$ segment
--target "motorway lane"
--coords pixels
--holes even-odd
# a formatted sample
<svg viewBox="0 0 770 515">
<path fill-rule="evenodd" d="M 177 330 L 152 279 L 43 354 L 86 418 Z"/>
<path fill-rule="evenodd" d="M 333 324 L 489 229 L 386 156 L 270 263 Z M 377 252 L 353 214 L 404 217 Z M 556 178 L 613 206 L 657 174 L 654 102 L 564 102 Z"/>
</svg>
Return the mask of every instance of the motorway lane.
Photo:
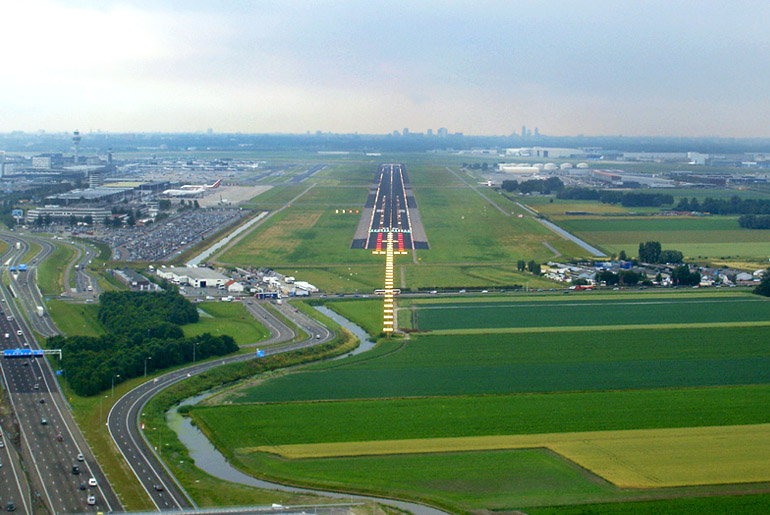
<svg viewBox="0 0 770 515">
<path fill-rule="evenodd" d="M 164 389 L 184 379 L 221 365 L 255 358 L 254 354 L 236 356 L 200 363 L 162 375 L 138 386 L 119 399 L 113 406 L 108 415 L 107 425 L 115 443 L 154 504 L 160 510 L 191 508 L 195 507 L 192 501 L 158 457 L 156 449 L 151 448 L 140 426 L 140 418 L 142 409 L 151 398 Z M 289 351 L 324 343 L 334 338 L 335 334 L 331 330 L 288 305 L 277 305 L 273 306 L 285 317 L 310 335 L 302 341 L 265 349 L 265 354 L 270 355 Z M 246 303 L 249 311 L 259 313 L 259 318 L 268 321 L 266 325 L 271 331 L 271 337 L 257 345 L 263 346 L 293 338 L 297 335 L 292 328 L 288 327 L 277 317 L 253 300 Z M 155 484 L 163 487 L 162 491 L 155 490 Z"/>
<path fill-rule="evenodd" d="M 8 389 L 12 406 L 19 422 L 22 449 L 34 487 L 43 502 L 57 513 L 77 513 L 101 510 L 121 511 L 121 506 L 75 423 L 58 388 L 54 373 L 46 359 L 12 358 L 0 358 L 0 372 Z M 34 348 L 39 348 L 24 319 L 10 300 L 8 291 L 4 285 L 0 284 L 4 315 L 0 319 L 0 349 L 25 348 L 24 341 Z M 21 249 L 15 249 L 15 241 L 3 257 L 4 261 L 20 259 L 29 249 L 25 241 L 20 244 Z M 28 306 L 31 300 L 22 298 L 33 295 L 29 283 L 25 285 L 17 283 L 17 291 L 20 295 L 22 305 Z M 52 252 L 52 246 L 41 245 L 41 252 L 35 259 L 36 263 Z M 96 478 L 97 486 L 80 490 L 80 484 L 92 477 Z M 97 504 L 89 507 L 85 500 L 89 494 L 95 495 Z M 72 473 L 73 464 L 78 464 L 82 473 L 77 476 Z M 33 321 L 37 315 L 34 311 L 27 316 Z M 77 454 L 83 454 L 84 462 L 78 462 Z M 4 234 L 3 239 L 14 238 Z M 44 417 L 47 424 L 41 424 Z M 56 436 L 61 434 L 61 442 Z"/>
<path fill-rule="evenodd" d="M 12 447 L 12 443 L 5 432 L 0 429 L 0 440 L 3 446 L 0 449 L 0 509 L 5 508 L 8 503 L 13 503 L 21 513 L 31 513 L 28 499 L 26 495 L 26 482 L 19 461 L 18 455 Z"/>
</svg>

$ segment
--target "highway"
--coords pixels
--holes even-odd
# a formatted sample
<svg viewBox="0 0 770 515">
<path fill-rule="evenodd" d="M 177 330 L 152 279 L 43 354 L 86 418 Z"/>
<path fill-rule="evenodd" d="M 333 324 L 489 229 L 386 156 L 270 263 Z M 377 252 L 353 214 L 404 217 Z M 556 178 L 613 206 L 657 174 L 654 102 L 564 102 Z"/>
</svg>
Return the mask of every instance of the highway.
<svg viewBox="0 0 770 515">
<path fill-rule="evenodd" d="M 139 422 L 142 409 L 152 397 L 164 389 L 184 379 L 221 365 L 256 358 L 255 354 L 247 354 L 200 363 L 159 376 L 136 387 L 118 400 L 108 414 L 107 425 L 113 440 L 158 510 L 172 510 L 196 508 L 193 502 L 160 460 L 156 449 L 149 445 Z M 271 331 L 271 338 L 251 346 L 265 347 L 265 356 L 324 343 L 334 338 L 335 334 L 323 325 L 286 304 L 273 306 L 284 317 L 307 333 L 308 337 L 298 342 L 276 345 L 296 338 L 297 333 L 257 301 L 249 299 L 245 303 L 247 309 Z"/>
<path fill-rule="evenodd" d="M 0 363 L 0 374 L 8 392 L 11 407 L 16 416 L 20 436 L 17 449 L 24 460 L 30 483 L 31 497 L 20 497 L 26 488 L 20 473 L 15 473 L 16 489 L 8 496 L 19 494 L 19 501 L 13 501 L 19 511 L 32 514 L 41 503 L 54 513 L 82 513 L 102 511 L 122 511 L 121 506 L 78 428 L 60 391 L 49 361 L 44 358 L 1 358 Z M 1 350 L 21 348 L 39 349 L 38 343 L 15 302 L 25 310 L 36 331 L 45 335 L 57 334 L 48 316 L 38 317 L 35 307 L 42 304 L 42 298 L 34 280 L 36 265 L 52 253 L 55 247 L 43 238 L 32 238 L 42 249 L 28 264 L 27 272 L 9 273 L 10 288 L 0 283 L 0 298 L 3 312 L 0 316 L 0 346 Z M 0 258 L 8 267 L 18 265 L 30 248 L 26 240 L 3 232 L 0 237 L 9 243 L 9 248 Z M 86 498 L 95 496 L 95 505 L 89 505 Z M 90 478 L 95 478 L 96 486 L 87 486 Z M 73 473 L 73 465 L 78 465 L 78 474 Z"/>
</svg>

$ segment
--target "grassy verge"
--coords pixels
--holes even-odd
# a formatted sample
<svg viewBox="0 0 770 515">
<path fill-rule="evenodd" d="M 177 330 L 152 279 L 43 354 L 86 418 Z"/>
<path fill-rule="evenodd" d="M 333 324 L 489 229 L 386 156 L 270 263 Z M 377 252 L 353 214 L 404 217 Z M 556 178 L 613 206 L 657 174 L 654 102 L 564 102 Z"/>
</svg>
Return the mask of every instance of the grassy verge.
<svg viewBox="0 0 770 515">
<path fill-rule="evenodd" d="M 372 338 L 377 338 L 382 332 L 383 301 L 381 297 L 374 299 L 366 299 L 351 301 L 327 301 L 324 305 L 363 328 Z"/>
<path fill-rule="evenodd" d="M 62 245 L 56 245 L 53 253 L 42 263 L 37 268 L 37 281 L 42 293 L 50 295 L 56 295 L 60 294 L 66 290 L 68 286 L 63 283 L 64 272 L 66 268 L 75 255 L 74 249 L 68 246 Z"/>
<path fill-rule="evenodd" d="M 245 345 L 263 340 L 269 336 L 269 330 L 262 325 L 248 312 L 241 303 L 203 302 L 197 305 L 198 308 L 211 316 L 201 316 L 197 323 L 187 325 L 182 328 L 186 337 L 196 336 L 205 333 L 209 333 L 214 336 L 226 334 L 234 338 L 237 345 Z"/>
<path fill-rule="evenodd" d="M 106 333 L 97 318 L 98 308 L 98 304 L 80 304 L 70 303 L 55 299 L 51 299 L 47 304 L 48 312 L 56 326 L 67 336 L 81 335 L 84 336 L 98 336 Z"/>
<path fill-rule="evenodd" d="M 25 254 L 20 262 L 27 264 L 41 252 L 41 246 L 36 243 L 28 241 L 29 249 L 27 253 Z"/>
</svg>

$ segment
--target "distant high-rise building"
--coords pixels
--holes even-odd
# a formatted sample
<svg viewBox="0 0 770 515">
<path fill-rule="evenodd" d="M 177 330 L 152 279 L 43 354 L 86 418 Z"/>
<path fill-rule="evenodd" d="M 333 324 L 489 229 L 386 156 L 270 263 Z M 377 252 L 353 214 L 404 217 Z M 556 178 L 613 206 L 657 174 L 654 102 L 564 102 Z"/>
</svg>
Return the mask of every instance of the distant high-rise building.
<svg viewBox="0 0 770 515">
<path fill-rule="evenodd" d="M 433 136 L 433 132 L 431 128 L 427 129 L 427 136 Z"/>
<path fill-rule="evenodd" d="M 78 164 L 79 157 L 78 154 L 79 146 L 81 139 L 81 138 L 80 134 L 78 130 L 75 130 L 73 134 L 72 140 L 75 148 L 74 157 L 74 164 Z"/>
<path fill-rule="evenodd" d="M 533 136 L 532 135 L 532 131 L 531 130 L 527 130 L 526 132 L 526 136 L 529 137 Z"/>
<path fill-rule="evenodd" d="M 441 128 L 439 128 L 437 132 L 438 137 L 447 137 L 448 135 L 448 129 L 443 127 Z"/>
<path fill-rule="evenodd" d="M 402 131 L 402 135 L 405 136 L 409 135 L 409 130 L 408 128 L 404 128 Z"/>
<path fill-rule="evenodd" d="M 401 134 L 398 130 L 394 130 L 393 132 L 393 136 L 400 136 Z"/>
<path fill-rule="evenodd" d="M 96 188 L 102 186 L 104 183 L 103 172 L 100 170 L 93 170 L 89 172 L 89 188 Z"/>
<path fill-rule="evenodd" d="M 527 130 L 525 125 L 523 125 L 521 129 L 521 137 L 525 137 L 527 134 Z"/>
<path fill-rule="evenodd" d="M 535 127 L 534 131 L 534 135 L 535 137 L 539 137 L 540 135 L 538 127 Z"/>
<path fill-rule="evenodd" d="M 5 164 L 5 151 L 0 151 L 0 178 L 4 178 Z"/>
</svg>

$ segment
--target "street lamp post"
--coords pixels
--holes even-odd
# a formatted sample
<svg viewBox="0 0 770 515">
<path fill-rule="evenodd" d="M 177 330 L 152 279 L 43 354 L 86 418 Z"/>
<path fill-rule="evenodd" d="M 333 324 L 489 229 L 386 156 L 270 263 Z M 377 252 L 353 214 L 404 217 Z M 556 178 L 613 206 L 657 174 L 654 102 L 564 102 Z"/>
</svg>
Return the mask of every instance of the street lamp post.
<svg viewBox="0 0 770 515">
<path fill-rule="evenodd" d="M 121 374 L 117 374 L 112 376 L 111 389 L 111 396 L 114 396 L 114 382 L 115 378 L 119 378 Z"/>
<path fill-rule="evenodd" d="M 147 361 L 153 359 L 151 358 L 153 357 L 149 356 L 145 358 L 144 363 L 144 377 L 146 377 L 147 373 Z"/>
</svg>

